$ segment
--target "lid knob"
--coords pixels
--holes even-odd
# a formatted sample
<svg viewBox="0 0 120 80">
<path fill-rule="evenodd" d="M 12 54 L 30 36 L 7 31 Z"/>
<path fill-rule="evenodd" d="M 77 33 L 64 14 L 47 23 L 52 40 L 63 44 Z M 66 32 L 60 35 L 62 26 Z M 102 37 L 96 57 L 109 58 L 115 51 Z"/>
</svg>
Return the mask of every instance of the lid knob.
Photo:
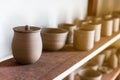
<svg viewBox="0 0 120 80">
<path fill-rule="evenodd" d="M 30 30 L 30 26 L 28 25 L 26 25 L 25 28 L 25 30 Z"/>
</svg>

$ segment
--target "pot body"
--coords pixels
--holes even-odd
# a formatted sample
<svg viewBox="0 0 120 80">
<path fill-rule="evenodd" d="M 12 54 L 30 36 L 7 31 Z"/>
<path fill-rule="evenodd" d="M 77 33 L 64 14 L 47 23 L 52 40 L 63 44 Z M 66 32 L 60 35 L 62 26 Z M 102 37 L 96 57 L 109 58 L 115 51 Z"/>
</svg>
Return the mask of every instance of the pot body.
<svg viewBox="0 0 120 80">
<path fill-rule="evenodd" d="M 91 29 L 78 29 L 80 30 L 75 30 L 74 36 L 74 40 L 73 47 L 78 50 L 85 51 L 91 50 L 94 46 L 94 34 L 95 30 Z"/>
<path fill-rule="evenodd" d="M 38 60 L 39 60 L 40 57 L 42 52 L 42 43 L 41 39 L 40 32 L 25 33 L 22 33 L 14 31 L 14 35 L 12 43 L 12 49 L 13 55 L 16 61 L 21 64 L 29 64 L 34 63 Z"/>
</svg>

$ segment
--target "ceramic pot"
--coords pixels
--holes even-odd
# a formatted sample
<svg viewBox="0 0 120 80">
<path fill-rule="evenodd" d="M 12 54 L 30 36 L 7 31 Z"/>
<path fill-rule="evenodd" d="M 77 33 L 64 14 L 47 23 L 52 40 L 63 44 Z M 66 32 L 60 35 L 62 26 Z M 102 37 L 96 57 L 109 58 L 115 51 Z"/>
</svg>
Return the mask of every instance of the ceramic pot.
<svg viewBox="0 0 120 80">
<path fill-rule="evenodd" d="M 62 24 L 61 24 L 57 27 L 62 28 L 68 30 L 67 41 L 66 39 L 66 44 L 72 44 L 73 42 L 74 31 L 76 28 L 76 26 L 72 24 L 64 23 Z"/>
<path fill-rule="evenodd" d="M 89 23 L 89 24 L 82 27 L 81 29 L 94 29 L 95 31 L 94 41 L 97 42 L 99 42 L 101 37 L 101 25 L 103 24 L 99 23 Z"/>
<path fill-rule="evenodd" d="M 103 51 L 102 54 L 105 54 L 105 61 L 109 61 L 108 60 L 110 57 L 112 53 L 112 50 L 111 49 L 107 49 Z"/>
<path fill-rule="evenodd" d="M 95 61 L 88 61 L 88 62 L 81 66 L 79 70 L 81 69 L 85 69 L 89 68 L 90 69 L 97 70 L 99 66 L 99 64 Z"/>
<path fill-rule="evenodd" d="M 118 66 L 118 58 L 116 54 L 114 53 L 113 55 L 112 53 L 109 59 L 108 64 L 111 68 L 117 68 Z"/>
<path fill-rule="evenodd" d="M 102 17 L 94 17 L 93 19 L 93 23 L 102 23 Z"/>
<path fill-rule="evenodd" d="M 111 36 L 113 31 L 113 19 L 111 18 L 107 19 L 104 19 L 102 22 L 102 26 L 101 30 L 102 36 Z"/>
<path fill-rule="evenodd" d="M 88 16 L 84 19 L 88 21 L 88 23 L 92 23 L 93 21 L 93 16 Z"/>
<path fill-rule="evenodd" d="M 14 32 L 14 36 L 12 42 L 12 49 L 13 55 L 16 61 L 21 64 L 29 64 L 34 63 L 38 60 L 39 60 L 40 57 L 42 52 L 42 43 L 40 33 L 40 29 L 39 27 L 27 26 L 17 26 L 19 27 L 15 27 L 13 28 Z"/>
<path fill-rule="evenodd" d="M 66 42 L 68 31 L 64 29 L 58 28 L 42 28 L 41 34 L 42 36 L 43 45 L 43 49 L 49 51 L 54 51 L 59 50 L 63 48 Z"/>
<path fill-rule="evenodd" d="M 87 16 L 86 19 L 87 21 L 88 19 L 89 23 L 101 23 L 102 19 L 101 17 L 91 16 Z"/>
<path fill-rule="evenodd" d="M 120 18 L 116 16 L 116 17 L 113 18 L 113 32 L 118 32 L 119 30 Z"/>
<path fill-rule="evenodd" d="M 102 74 L 98 71 L 91 69 L 86 68 L 88 69 L 83 69 L 78 72 L 80 76 L 80 80 L 101 80 L 102 78 Z"/>
<path fill-rule="evenodd" d="M 101 37 L 101 25 L 103 24 L 99 23 L 92 23 L 91 22 L 90 27 L 95 30 L 95 37 L 94 38 L 95 42 L 99 42 Z"/>
<path fill-rule="evenodd" d="M 80 30 L 75 30 L 74 35 L 74 40 L 73 47 L 78 50 L 86 51 L 87 50 L 91 50 L 94 46 L 94 32 L 96 32 L 92 29 L 78 29 Z"/>
<path fill-rule="evenodd" d="M 120 49 L 119 47 L 116 53 L 116 54 L 118 58 L 118 64 L 120 64 Z"/>
<path fill-rule="evenodd" d="M 77 24 L 77 27 L 81 28 L 82 27 L 87 24 L 88 24 L 88 20 L 79 20 Z"/>
<path fill-rule="evenodd" d="M 103 17 L 103 19 L 109 19 L 113 17 L 113 15 L 111 14 L 104 14 Z"/>
<path fill-rule="evenodd" d="M 103 66 L 103 65 L 105 58 L 105 54 L 100 54 L 96 56 L 96 62 L 97 62 L 99 67 Z"/>
</svg>

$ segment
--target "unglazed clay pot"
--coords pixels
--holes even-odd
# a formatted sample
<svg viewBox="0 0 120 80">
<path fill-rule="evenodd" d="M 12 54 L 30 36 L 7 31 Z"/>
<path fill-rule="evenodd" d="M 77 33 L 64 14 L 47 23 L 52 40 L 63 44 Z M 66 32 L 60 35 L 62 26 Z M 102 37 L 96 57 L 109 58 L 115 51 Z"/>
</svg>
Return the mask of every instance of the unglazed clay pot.
<svg viewBox="0 0 120 80">
<path fill-rule="evenodd" d="M 14 32 L 14 35 L 12 43 L 12 49 L 13 55 L 16 61 L 21 64 L 29 64 L 34 63 L 38 60 L 39 60 L 40 57 L 42 52 L 42 43 L 40 33 L 40 29 L 39 27 L 29 26 L 17 26 L 19 27 L 15 27 L 13 28 Z"/>
<path fill-rule="evenodd" d="M 72 44 L 73 42 L 74 30 L 78 28 L 75 26 L 75 25 L 67 23 L 64 23 L 57 26 L 60 28 L 62 28 L 68 30 L 68 34 L 66 44 Z"/>
<path fill-rule="evenodd" d="M 102 36 L 111 36 L 113 32 L 113 18 L 112 14 L 107 14 L 103 16 L 102 24 L 101 33 Z"/>
<path fill-rule="evenodd" d="M 88 68 L 84 69 L 83 69 L 78 72 L 80 76 L 80 80 L 101 80 L 102 78 L 102 74 L 98 71 L 91 69 L 86 69 Z"/>
<path fill-rule="evenodd" d="M 120 21 L 120 17 L 116 16 L 114 16 L 113 19 L 113 32 L 118 32 L 119 30 Z"/>
<path fill-rule="evenodd" d="M 93 23 L 90 23 L 80 28 L 83 29 L 94 29 L 95 31 L 94 41 L 97 42 L 99 42 L 101 37 L 101 25 L 103 24 L 99 23 L 91 22 Z"/>
<path fill-rule="evenodd" d="M 94 36 L 95 30 L 93 29 L 78 29 L 80 30 L 75 30 L 74 34 L 74 38 L 73 47 L 78 50 L 85 51 L 91 50 L 94 46 Z"/>
<path fill-rule="evenodd" d="M 58 28 L 42 28 L 41 34 L 42 36 L 43 45 L 43 49 L 49 51 L 54 51 L 62 49 L 64 47 L 67 37 L 68 31 L 64 29 Z"/>
</svg>

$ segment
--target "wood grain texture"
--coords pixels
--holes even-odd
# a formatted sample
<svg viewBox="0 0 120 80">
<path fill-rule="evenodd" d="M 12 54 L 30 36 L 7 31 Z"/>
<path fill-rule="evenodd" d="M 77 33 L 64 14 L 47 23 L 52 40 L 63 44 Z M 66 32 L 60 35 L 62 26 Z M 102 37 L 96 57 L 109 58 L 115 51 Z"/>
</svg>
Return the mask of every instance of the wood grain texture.
<svg viewBox="0 0 120 80">
<path fill-rule="evenodd" d="M 96 16 L 97 8 L 98 0 L 88 0 L 88 16 Z"/>
</svg>

